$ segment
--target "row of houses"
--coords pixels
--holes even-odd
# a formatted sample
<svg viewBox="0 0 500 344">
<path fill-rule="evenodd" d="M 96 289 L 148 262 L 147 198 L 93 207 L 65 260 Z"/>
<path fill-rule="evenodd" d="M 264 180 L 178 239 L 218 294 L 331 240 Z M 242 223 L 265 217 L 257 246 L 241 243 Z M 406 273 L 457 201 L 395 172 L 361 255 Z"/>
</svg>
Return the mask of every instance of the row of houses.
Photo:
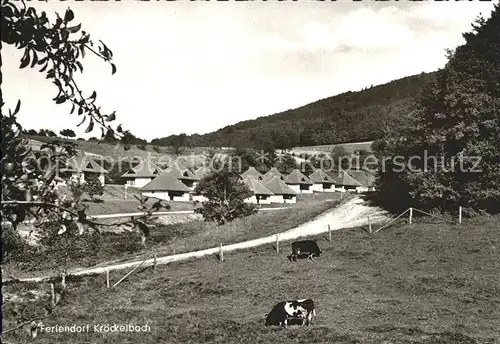
<svg viewBox="0 0 500 344">
<path fill-rule="evenodd" d="M 328 173 L 322 170 L 318 169 L 308 176 L 305 175 L 297 169 L 288 174 L 283 174 L 273 167 L 267 173 L 262 174 L 253 167 L 251 167 L 241 175 L 243 181 L 254 194 L 245 202 L 262 204 L 277 203 L 295 203 L 297 195 L 301 193 L 326 192 L 364 192 L 373 190 L 373 176 L 364 171 L 355 171 L 336 173 Z M 203 177 L 211 172 L 207 167 L 202 167 L 193 172 L 180 164 L 176 164 L 164 170 L 150 161 L 144 161 L 122 176 L 126 181 L 126 185 L 139 188 L 144 196 L 153 197 L 166 200 L 186 202 L 193 201 L 205 201 L 204 197 L 194 192 L 197 184 Z M 358 173 L 357 179 L 352 176 L 353 173 Z"/>
</svg>

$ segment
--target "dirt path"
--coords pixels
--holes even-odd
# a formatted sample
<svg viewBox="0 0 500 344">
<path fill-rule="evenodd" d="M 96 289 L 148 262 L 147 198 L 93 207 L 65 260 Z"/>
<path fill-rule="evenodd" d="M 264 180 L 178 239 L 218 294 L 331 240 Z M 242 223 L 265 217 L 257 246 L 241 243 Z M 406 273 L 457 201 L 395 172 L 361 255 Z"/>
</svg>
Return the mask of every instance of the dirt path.
<svg viewBox="0 0 500 344">
<path fill-rule="evenodd" d="M 371 223 L 379 223 L 387 221 L 389 217 L 387 213 L 379 208 L 368 205 L 362 198 L 358 196 L 346 202 L 339 207 L 331 210 L 321 215 L 317 218 L 292 229 L 278 234 L 280 241 L 295 239 L 301 237 L 320 234 L 328 231 L 328 223 L 330 226 L 331 230 L 350 228 L 367 225 L 369 215 Z M 78 276 L 104 273 L 108 270 L 132 269 L 143 262 L 135 260 L 116 264 L 84 269 L 73 270 L 69 275 Z M 214 248 L 167 256 L 157 258 L 157 265 L 165 264 L 173 262 L 215 254 L 219 252 L 219 247 Z M 236 250 L 250 248 L 276 242 L 276 234 L 270 236 L 229 245 L 223 247 L 224 252 L 228 252 Z M 50 276 L 20 279 L 20 281 L 42 281 L 50 278 Z M 149 266 L 153 265 L 153 257 L 144 262 L 142 266 Z"/>
</svg>

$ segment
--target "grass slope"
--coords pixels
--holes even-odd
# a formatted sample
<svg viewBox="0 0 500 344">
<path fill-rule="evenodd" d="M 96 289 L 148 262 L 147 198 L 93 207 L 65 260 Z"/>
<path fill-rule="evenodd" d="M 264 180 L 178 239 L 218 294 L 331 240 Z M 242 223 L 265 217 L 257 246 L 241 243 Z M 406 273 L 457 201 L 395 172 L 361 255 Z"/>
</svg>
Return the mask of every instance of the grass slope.
<svg viewBox="0 0 500 344">
<path fill-rule="evenodd" d="M 151 333 L 92 333 L 40 334 L 36 342 L 45 344 L 86 342 L 99 343 L 287 343 L 294 342 L 321 343 L 407 343 L 434 344 L 497 343 L 500 339 L 498 328 L 500 321 L 500 260 L 498 222 L 489 223 L 457 226 L 421 223 L 410 226 L 389 228 L 372 237 L 362 230 L 346 230 L 333 233 L 332 243 L 318 238 L 324 254 L 314 261 L 289 262 L 285 257 L 288 252 L 275 253 L 270 246 L 225 255 L 225 262 L 220 263 L 213 257 L 158 267 L 155 274 L 147 269 L 131 276 L 115 289 L 106 289 L 104 275 L 70 281 L 67 297 L 56 314 L 44 321 L 45 325 L 123 323 L 150 324 Z M 312 327 L 286 330 L 263 327 L 263 316 L 279 301 L 312 296 L 316 303 L 318 314 Z M 10 298 L 16 293 L 19 302 L 33 295 L 33 285 L 14 285 L 4 286 L 4 293 Z M 9 313 L 14 303 L 8 299 L 4 305 L 4 329 L 14 325 Z M 17 333 L 5 336 L 4 341 L 20 342 L 24 335 Z M 112 282 L 117 281 L 125 272 L 111 274 Z M 38 293 L 46 292 L 49 286 L 43 285 Z"/>
</svg>

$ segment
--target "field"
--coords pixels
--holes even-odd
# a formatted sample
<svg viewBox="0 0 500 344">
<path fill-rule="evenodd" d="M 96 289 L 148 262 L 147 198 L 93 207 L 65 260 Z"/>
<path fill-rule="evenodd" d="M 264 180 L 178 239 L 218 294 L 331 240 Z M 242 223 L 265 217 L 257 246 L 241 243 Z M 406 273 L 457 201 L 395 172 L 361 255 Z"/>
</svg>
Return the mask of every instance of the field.
<svg viewBox="0 0 500 344">
<path fill-rule="evenodd" d="M 104 275 L 69 281 L 68 294 L 56 314 L 43 321 L 46 326 L 79 324 L 149 324 L 151 331 L 144 333 L 86 333 L 40 334 L 35 342 L 48 344 L 85 342 L 98 343 L 275 343 L 305 342 L 310 343 L 409 343 L 432 344 L 499 343 L 500 303 L 500 240 L 497 220 L 461 226 L 419 223 L 411 226 L 392 227 L 371 236 L 361 229 L 343 230 L 333 233 L 333 242 L 317 237 L 324 254 L 313 261 L 289 262 L 286 258 L 288 251 L 277 253 L 269 246 L 227 254 L 222 264 L 214 257 L 157 267 L 156 274 L 150 268 L 133 275 L 114 289 L 106 289 Z M 275 329 L 263 327 L 263 316 L 279 301 L 307 297 L 314 298 L 319 314 L 310 328 Z M 48 292 L 48 285 L 12 284 L 4 287 L 4 294 L 9 298 L 14 294 L 22 298 Z M 8 299 L 4 305 L 6 329 L 13 326 L 10 310 L 13 304 Z M 20 342 L 24 333 L 6 334 L 3 342 Z M 123 271 L 110 274 L 113 283 L 124 275 Z M 32 306 L 37 302 L 24 301 Z"/>
<path fill-rule="evenodd" d="M 72 140 L 58 139 L 60 140 L 72 142 L 79 144 L 77 148 L 97 157 L 103 157 L 113 159 L 116 161 L 121 160 L 126 161 L 129 159 L 136 157 L 144 159 L 149 158 L 157 162 L 160 157 L 162 162 L 168 163 L 180 157 L 180 160 L 188 166 L 192 163 L 197 165 L 203 161 L 203 153 L 206 152 L 213 151 L 213 148 L 202 147 L 198 147 L 190 149 L 187 148 L 181 149 L 180 156 L 173 153 L 171 149 L 167 147 L 159 147 L 159 152 L 155 151 L 152 146 L 148 145 L 145 150 L 140 149 L 135 145 L 131 145 L 127 151 L 123 144 L 97 143 L 97 142 L 78 140 Z M 33 146 L 38 146 L 45 142 L 53 140 L 52 138 L 37 136 L 27 136 Z"/>
<path fill-rule="evenodd" d="M 347 153 L 352 153 L 356 150 L 363 150 L 371 152 L 371 146 L 374 141 L 368 141 L 366 142 L 359 142 L 338 144 L 326 145 L 311 146 L 303 147 L 295 147 L 291 149 L 291 152 L 297 154 L 295 155 L 301 154 L 330 153 L 334 147 L 341 147 L 345 149 Z"/>
<path fill-rule="evenodd" d="M 79 250 L 58 254 L 57 250 L 53 252 L 50 248 L 39 247 L 32 248 L 22 255 L 12 257 L 11 261 L 4 262 L 3 271 L 6 275 L 18 277 L 32 277 L 54 273 L 65 266 L 70 269 L 120 262 L 133 259 L 138 259 L 150 254 L 152 249 L 156 250 L 159 256 L 193 251 L 217 246 L 221 243 L 228 244 L 254 239 L 288 230 L 311 220 L 337 205 L 337 201 L 311 198 L 307 201 L 296 204 L 288 209 L 269 211 L 264 211 L 248 217 L 239 219 L 221 226 L 195 218 L 193 214 L 184 215 L 191 217 L 190 221 L 181 221 L 185 223 L 163 224 L 160 216 L 158 225 L 151 231 L 151 235 L 148 240 L 148 247 L 144 248 L 140 243 L 140 235 L 136 232 L 108 232 L 95 236 L 90 234 L 86 237 L 77 238 L 79 244 L 71 243 L 78 246 Z M 65 237 L 58 236 L 52 246 L 57 247 L 64 247 Z M 112 204 L 111 201 L 96 204 L 99 206 Z M 182 203 L 170 202 L 179 205 L 191 205 Z M 120 219 L 106 221 L 116 221 Z"/>
</svg>

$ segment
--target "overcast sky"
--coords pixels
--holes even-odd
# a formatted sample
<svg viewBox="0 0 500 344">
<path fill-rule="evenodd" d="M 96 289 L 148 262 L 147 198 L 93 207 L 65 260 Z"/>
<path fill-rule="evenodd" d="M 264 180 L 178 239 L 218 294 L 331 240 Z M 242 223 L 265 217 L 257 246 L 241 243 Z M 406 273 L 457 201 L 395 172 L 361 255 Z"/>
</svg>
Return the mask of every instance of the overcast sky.
<svg viewBox="0 0 500 344">
<path fill-rule="evenodd" d="M 91 33 L 91 38 L 103 40 L 113 52 L 118 72 L 112 77 L 109 65 L 94 58 L 85 57 L 83 75 L 79 77 L 80 84 L 89 93 L 95 89 L 102 109 L 108 112 L 116 110 L 119 122 L 139 137 L 149 139 L 182 133 L 206 133 L 237 122 L 283 111 L 343 92 L 383 83 L 406 76 L 436 70 L 446 64 L 445 50 L 463 43 L 462 33 L 470 30 L 470 25 L 480 12 L 488 18 L 494 5 L 488 2 L 340 2 L 317 2 L 304 0 L 295 2 L 189 2 L 180 0 L 176 2 L 89 2 L 29 2 L 53 18 L 54 11 L 63 14 L 68 5 L 75 12 L 75 22 L 81 22 L 83 30 Z M 22 53 L 11 47 L 2 48 L 3 95 L 8 106 L 13 107 L 19 98 L 22 102 L 20 122 L 27 129 L 49 128 L 55 131 L 76 126 L 80 118 L 69 115 L 70 105 L 55 105 L 51 99 L 57 94 L 55 87 L 38 70 L 18 69 Z M 83 128 L 75 131 L 82 136 Z"/>
</svg>

